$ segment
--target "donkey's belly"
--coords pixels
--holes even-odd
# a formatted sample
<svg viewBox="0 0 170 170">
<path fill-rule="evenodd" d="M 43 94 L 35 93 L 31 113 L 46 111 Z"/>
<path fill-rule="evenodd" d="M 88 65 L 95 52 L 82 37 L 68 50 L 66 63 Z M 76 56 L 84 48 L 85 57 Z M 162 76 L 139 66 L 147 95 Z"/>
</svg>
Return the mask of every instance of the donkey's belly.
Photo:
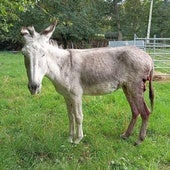
<svg viewBox="0 0 170 170">
<path fill-rule="evenodd" d="M 117 82 L 104 82 L 99 84 L 88 86 L 84 86 L 83 89 L 83 94 L 86 95 L 98 95 L 107 94 L 112 92 L 118 89 L 119 87 L 119 83 Z"/>
</svg>

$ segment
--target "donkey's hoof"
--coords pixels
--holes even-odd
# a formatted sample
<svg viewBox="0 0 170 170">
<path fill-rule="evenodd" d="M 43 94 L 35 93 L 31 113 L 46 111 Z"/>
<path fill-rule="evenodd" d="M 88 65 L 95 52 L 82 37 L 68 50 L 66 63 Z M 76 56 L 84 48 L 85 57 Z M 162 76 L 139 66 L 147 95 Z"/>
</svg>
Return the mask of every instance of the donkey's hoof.
<svg viewBox="0 0 170 170">
<path fill-rule="evenodd" d="M 134 141 L 134 146 L 139 146 L 137 145 L 141 144 L 141 141 L 136 141 L 135 143 Z"/>
<path fill-rule="evenodd" d="M 69 143 L 74 143 L 73 140 L 73 138 L 71 137 L 69 137 L 68 140 Z"/>
<path fill-rule="evenodd" d="M 125 140 L 130 136 L 125 133 L 124 133 L 120 135 L 121 138 Z"/>
<path fill-rule="evenodd" d="M 82 136 L 81 138 L 77 138 L 74 142 L 74 144 L 79 144 L 82 139 Z"/>
<path fill-rule="evenodd" d="M 134 145 L 135 146 L 140 145 L 144 140 L 144 138 L 139 138 L 141 139 L 137 139 L 139 140 L 135 142 Z"/>
</svg>

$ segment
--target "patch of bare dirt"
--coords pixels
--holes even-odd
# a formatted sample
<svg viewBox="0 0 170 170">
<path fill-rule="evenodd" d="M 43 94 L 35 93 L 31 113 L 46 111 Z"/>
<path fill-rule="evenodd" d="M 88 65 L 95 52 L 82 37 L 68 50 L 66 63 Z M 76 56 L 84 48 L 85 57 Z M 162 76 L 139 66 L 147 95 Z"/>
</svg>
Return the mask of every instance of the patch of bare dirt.
<svg viewBox="0 0 170 170">
<path fill-rule="evenodd" d="M 168 75 L 165 73 L 158 72 L 154 72 L 153 79 L 153 81 L 170 81 L 170 75 Z"/>
</svg>

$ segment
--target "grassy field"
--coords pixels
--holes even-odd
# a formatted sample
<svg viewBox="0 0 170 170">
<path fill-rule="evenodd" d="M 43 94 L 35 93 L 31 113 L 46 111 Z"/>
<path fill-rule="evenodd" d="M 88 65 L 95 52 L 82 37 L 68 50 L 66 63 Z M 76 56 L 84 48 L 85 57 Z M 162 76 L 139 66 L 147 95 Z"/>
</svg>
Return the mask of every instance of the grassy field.
<svg viewBox="0 0 170 170">
<path fill-rule="evenodd" d="M 59 94 L 55 92 L 54 88 L 50 82 L 45 78 L 43 82 L 42 94 L 35 96 L 31 96 L 27 88 L 27 79 L 23 61 L 23 56 L 20 54 L 16 54 L 1 52 L 0 55 L 0 170 L 19 170 L 17 169 L 34 170 L 160 170 L 170 170 L 170 111 L 169 107 L 170 103 L 170 82 L 154 82 L 155 92 L 155 106 L 154 111 L 151 115 L 146 140 L 140 145 L 134 148 L 133 143 L 137 138 L 141 121 L 140 117 L 133 134 L 127 141 L 121 139 L 120 135 L 127 127 L 131 114 L 129 106 L 121 90 L 106 96 L 91 97 L 87 96 L 83 98 L 84 124 L 84 130 L 85 136 L 82 142 L 78 145 L 72 145 L 67 142 L 68 130 L 68 120 L 64 100 Z M 146 91 L 146 98 L 148 103 L 148 91 Z"/>
</svg>

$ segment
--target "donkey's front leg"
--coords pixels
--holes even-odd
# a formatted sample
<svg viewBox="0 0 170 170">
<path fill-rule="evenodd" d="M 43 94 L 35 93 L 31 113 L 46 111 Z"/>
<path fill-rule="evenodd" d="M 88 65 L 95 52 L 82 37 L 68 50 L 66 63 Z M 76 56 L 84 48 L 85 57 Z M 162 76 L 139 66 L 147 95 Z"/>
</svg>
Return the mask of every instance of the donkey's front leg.
<svg viewBox="0 0 170 170">
<path fill-rule="evenodd" d="M 82 124 L 83 120 L 82 107 L 82 97 L 72 96 L 74 97 L 72 97 L 68 99 L 66 99 L 67 106 L 69 119 L 69 129 L 70 133 L 69 140 L 72 144 L 73 141 L 75 144 L 78 144 L 81 140 L 83 137 L 83 133 Z M 76 135 L 75 122 L 77 126 L 77 133 Z"/>
<path fill-rule="evenodd" d="M 69 121 L 69 136 L 68 141 L 71 143 L 75 142 L 74 141 L 75 136 L 76 136 L 75 121 L 75 115 L 74 114 L 72 105 L 71 100 L 65 99 L 67 105 L 67 109 Z"/>
<path fill-rule="evenodd" d="M 77 127 L 77 135 L 75 140 L 74 143 L 77 144 L 82 140 L 83 136 L 83 129 L 82 125 L 83 121 L 82 104 L 82 96 L 76 97 L 78 96 L 74 97 L 73 102 L 73 104 L 74 102 L 73 107 L 75 118 L 76 123 Z"/>
</svg>

